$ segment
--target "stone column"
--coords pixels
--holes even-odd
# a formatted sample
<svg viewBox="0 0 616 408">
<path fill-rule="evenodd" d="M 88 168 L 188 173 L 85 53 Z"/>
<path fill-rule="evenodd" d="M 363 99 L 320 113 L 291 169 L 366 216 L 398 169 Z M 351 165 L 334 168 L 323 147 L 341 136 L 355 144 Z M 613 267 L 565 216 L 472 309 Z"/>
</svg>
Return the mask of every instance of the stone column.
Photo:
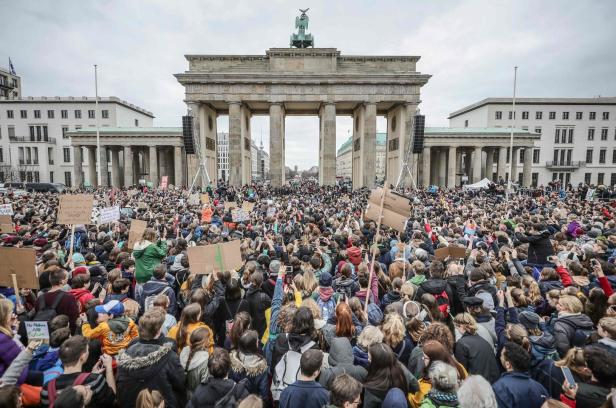
<svg viewBox="0 0 616 408">
<path fill-rule="evenodd" d="M 124 174 L 124 187 L 127 188 L 134 185 L 134 160 L 132 147 L 130 146 L 124 146 L 124 150 L 123 159 L 124 164 L 123 168 Z"/>
<path fill-rule="evenodd" d="M 446 183 L 447 161 L 446 163 L 447 157 L 447 151 L 442 147 L 438 152 L 438 185 L 441 189 L 446 187 Z"/>
<path fill-rule="evenodd" d="M 269 108 L 270 130 L 270 172 L 271 184 L 276 187 L 281 186 L 285 183 L 285 162 L 284 137 L 285 139 L 284 128 L 285 115 L 283 105 L 280 103 L 272 103 Z"/>
<path fill-rule="evenodd" d="M 88 176 L 90 185 L 94 187 L 98 185 L 97 180 L 96 154 L 96 146 L 87 146 L 88 156 Z"/>
<path fill-rule="evenodd" d="M 482 147 L 475 147 L 472 162 L 473 171 L 472 182 L 475 183 L 481 180 L 482 154 Z"/>
<path fill-rule="evenodd" d="M 422 156 L 422 184 L 425 189 L 430 185 L 430 175 L 431 163 L 430 159 L 431 153 L 431 148 L 424 146 Z"/>
<path fill-rule="evenodd" d="M 457 148 L 456 157 L 456 163 L 455 172 L 459 174 L 463 174 L 463 159 L 462 161 L 463 155 L 463 150 L 462 146 Z M 461 176 L 457 175 L 455 177 L 455 185 L 457 186 L 461 185 Z"/>
<path fill-rule="evenodd" d="M 494 149 L 490 147 L 491 148 L 486 148 L 487 155 L 486 158 L 485 177 L 489 179 L 491 181 L 493 181 L 493 167 Z"/>
<path fill-rule="evenodd" d="M 457 146 L 450 146 L 448 152 L 447 175 L 447 188 L 454 188 L 456 185 L 457 161 Z"/>
<path fill-rule="evenodd" d="M 532 180 L 532 161 L 533 147 L 525 147 L 524 150 L 523 174 L 523 178 L 522 185 L 525 187 L 530 187 Z"/>
<path fill-rule="evenodd" d="M 505 147 L 499 147 L 498 159 L 497 168 L 497 181 L 502 178 L 503 181 L 506 181 L 505 177 L 507 170 L 506 165 L 507 167 L 506 160 L 507 148 Z"/>
<path fill-rule="evenodd" d="M 319 172 L 319 181 L 320 185 L 334 185 L 336 181 L 336 107 L 334 103 L 324 103 L 321 107 L 319 112 L 320 126 L 320 138 L 319 143 L 320 149 Z"/>
<path fill-rule="evenodd" d="M 158 187 L 158 163 L 157 150 L 157 146 L 149 146 L 149 181 L 152 182 L 154 188 Z"/>
<path fill-rule="evenodd" d="M 472 150 L 467 148 L 464 152 L 464 172 L 468 178 L 467 184 L 471 184 L 472 182 L 472 165 L 471 167 L 472 159 L 471 161 Z"/>
<path fill-rule="evenodd" d="M 509 168 L 512 169 L 510 177 L 512 182 L 517 182 L 518 178 L 517 174 L 518 174 L 519 149 L 518 147 L 514 147 L 510 158 L 512 166 Z"/>
<path fill-rule="evenodd" d="M 111 151 L 112 174 L 112 186 L 117 188 L 121 187 L 121 178 L 119 160 L 119 151 L 117 148 L 113 148 Z"/>
<path fill-rule="evenodd" d="M 229 137 L 228 148 L 229 170 L 229 183 L 234 186 L 241 186 L 243 178 L 243 154 L 244 144 L 242 130 L 242 121 L 241 102 L 229 102 Z"/>
<path fill-rule="evenodd" d="M 182 146 L 174 146 L 174 186 L 184 186 L 183 175 L 183 163 Z M 211 175 L 210 177 L 215 180 L 217 175 Z"/>
<path fill-rule="evenodd" d="M 200 146 L 201 156 L 205 163 L 208 175 L 212 182 L 216 183 L 218 173 L 217 158 L 217 112 L 206 104 L 201 104 L 194 108 L 197 113 L 198 123 L 198 134 Z M 208 184 L 208 177 L 204 174 L 201 178 L 201 185 L 204 189 Z M 169 168 L 167 176 L 172 171 Z M 170 159 L 167 160 L 169 164 Z"/>
<path fill-rule="evenodd" d="M 362 164 L 363 168 L 363 185 L 371 189 L 375 187 L 376 167 L 376 103 L 365 103 L 364 122 L 364 133 L 361 147 L 363 160 Z"/>
<path fill-rule="evenodd" d="M 72 147 L 74 152 L 73 156 L 74 176 L 75 181 L 74 186 L 78 188 L 83 187 L 83 179 L 82 156 L 82 146 L 77 145 Z"/>
</svg>

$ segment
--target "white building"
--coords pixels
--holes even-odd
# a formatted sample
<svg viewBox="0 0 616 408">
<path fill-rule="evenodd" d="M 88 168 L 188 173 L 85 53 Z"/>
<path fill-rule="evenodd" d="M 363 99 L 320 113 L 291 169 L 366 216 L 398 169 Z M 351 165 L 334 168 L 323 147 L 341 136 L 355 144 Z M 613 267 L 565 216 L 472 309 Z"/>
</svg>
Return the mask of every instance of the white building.
<svg viewBox="0 0 616 408">
<path fill-rule="evenodd" d="M 218 179 L 228 180 L 229 172 L 229 146 L 228 133 L 220 132 L 217 135 L 217 151 L 218 173 Z"/>
<path fill-rule="evenodd" d="M 74 181 L 73 168 L 73 150 L 67 132 L 79 129 L 92 128 L 96 127 L 95 97 L 0 97 L 0 181 L 54 182 L 72 186 Z M 152 127 L 153 113 L 115 97 L 99 97 L 99 126 L 104 127 Z M 87 166 L 87 159 L 83 164 Z"/>
<path fill-rule="evenodd" d="M 258 148 L 254 140 L 251 140 L 251 155 L 252 177 L 252 181 L 263 181 L 269 179 L 269 163 L 270 165 L 269 155 L 264 149 L 263 140 Z"/>
<path fill-rule="evenodd" d="M 336 177 L 351 179 L 352 175 L 352 136 L 350 136 L 341 146 L 337 151 L 336 160 Z M 385 170 L 386 154 L 385 147 L 387 135 L 386 133 L 376 133 L 376 176 L 377 180 L 382 181 L 385 177 Z"/>
<path fill-rule="evenodd" d="M 13 98 L 19 98 L 21 95 L 21 80 L 19 76 L 14 74 L 9 70 L 0 67 L 0 97 Z"/>
<path fill-rule="evenodd" d="M 516 98 L 515 127 L 541 134 L 540 141 L 536 142 L 532 162 L 532 179 L 534 185 L 544 185 L 553 180 L 559 179 L 563 182 L 575 185 L 579 183 L 616 185 L 616 97 L 597 97 L 595 98 Z M 488 128 L 509 127 L 513 121 L 512 102 L 511 98 L 487 98 L 449 114 L 450 127 L 483 127 Z M 517 171 L 521 173 L 523 157 L 519 157 Z M 521 156 L 524 149 L 520 149 Z"/>
</svg>

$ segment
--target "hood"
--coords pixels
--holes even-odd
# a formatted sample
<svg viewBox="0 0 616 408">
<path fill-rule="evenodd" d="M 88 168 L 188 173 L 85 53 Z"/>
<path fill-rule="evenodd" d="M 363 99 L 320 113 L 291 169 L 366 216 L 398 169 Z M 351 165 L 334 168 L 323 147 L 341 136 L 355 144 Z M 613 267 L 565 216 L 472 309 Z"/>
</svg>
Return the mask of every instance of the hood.
<svg viewBox="0 0 616 408">
<path fill-rule="evenodd" d="M 160 293 L 164 290 L 165 287 L 169 287 L 168 281 L 164 280 L 156 280 L 152 279 L 143 285 L 143 298 Z"/>
<path fill-rule="evenodd" d="M 184 347 L 181 352 L 179 357 L 181 365 L 188 371 L 194 370 L 203 364 L 207 364 L 209 358 L 209 354 L 206 350 L 202 350 L 195 352 L 191 360 L 188 369 L 186 366 L 191 349 L 190 347 Z"/>
<path fill-rule="evenodd" d="M 439 294 L 446 290 L 447 286 L 447 282 L 442 279 L 430 279 L 421 284 L 421 288 L 428 293 L 435 295 Z"/>
<path fill-rule="evenodd" d="M 352 365 L 354 360 L 353 349 L 351 344 L 348 338 L 344 337 L 336 337 L 332 339 L 330 349 L 328 360 L 331 366 L 344 365 Z"/>
<path fill-rule="evenodd" d="M 418 286 L 425 282 L 426 280 L 426 279 L 425 275 L 419 274 L 418 274 L 414 276 L 407 282 L 409 282 L 417 286 Z"/>
<path fill-rule="evenodd" d="M 268 366 L 266 361 L 262 356 L 255 354 L 245 354 L 237 350 L 235 350 L 230 353 L 231 367 L 233 371 L 240 373 L 244 372 L 249 376 L 254 377 L 267 372 Z"/>
<path fill-rule="evenodd" d="M 560 281 L 552 280 L 548 280 L 544 281 L 540 281 L 539 284 L 542 289 L 546 292 L 555 289 L 563 289 L 564 287 Z"/>
<path fill-rule="evenodd" d="M 114 318 L 107 321 L 107 323 L 111 331 L 116 334 L 121 334 L 125 332 L 129 326 L 131 321 L 131 319 L 127 317 L 123 316 L 119 317 L 114 317 Z"/>
<path fill-rule="evenodd" d="M 156 364 L 167 358 L 172 350 L 172 345 L 168 343 L 163 345 L 155 344 L 148 342 L 138 342 L 133 344 L 125 350 L 120 351 L 117 358 L 118 367 L 130 371 L 145 370 L 152 367 Z"/>
<path fill-rule="evenodd" d="M 545 349 L 553 349 L 555 346 L 555 339 L 553 335 L 546 331 L 540 336 L 529 336 L 530 342 L 535 346 L 541 347 Z"/>
<path fill-rule="evenodd" d="M 85 288 L 80 288 L 76 289 L 71 289 L 69 293 L 70 293 L 78 300 L 83 296 L 89 294 L 91 294 L 89 290 Z"/>
<path fill-rule="evenodd" d="M 310 342 L 311 340 L 310 336 L 306 335 L 292 333 L 288 333 L 288 341 L 291 350 L 298 351 L 302 348 L 301 347 Z"/>
<path fill-rule="evenodd" d="M 394 303 L 400 300 L 401 299 L 401 295 L 399 292 L 395 291 L 391 291 L 386 294 L 390 303 Z"/>
<path fill-rule="evenodd" d="M 134 258 L 138 258 L 142 257 L 145 253 L 146 249 L 151 245 L 153 245 L 153 243 L 149 241 L 141 241 L 134 244 L 133 253 Z"/>
<path fill-rule="evenodd" d="M 334 281 L 334 285 L 337 287 L 344 287 L 344 288 L 352 286 L 355 282 L 352 278 L 346 278 L 340 277 L 342 278 L 339 278 Z"/>
<path fill-rule="evenodd" d="M 587 329 L 592 330 L 594 327 L 593 323 L 589 316 L 582 314 L 576 314 L 574 315 L 568 315 L 558 318 L 557 321 L 566 321 L 570 324 L 577 328 Z"/>
</svg>

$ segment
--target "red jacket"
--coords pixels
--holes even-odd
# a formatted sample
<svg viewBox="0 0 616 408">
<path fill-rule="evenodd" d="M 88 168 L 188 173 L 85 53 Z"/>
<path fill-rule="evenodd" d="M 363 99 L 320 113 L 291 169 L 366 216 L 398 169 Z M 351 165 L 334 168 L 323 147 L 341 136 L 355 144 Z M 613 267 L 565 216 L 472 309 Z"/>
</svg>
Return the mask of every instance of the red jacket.
<svg viewBox="0 0 616 408">
<path fill-rule="evenodd" d="M 348 260 L 357 268 L 358 266 L 362 261 L 362 257 L 361 250 L 359 247 L 353 246 L 347 249 Z"/>
<path fill-rule="evenodd" d="M 80 288 L 76 289 L 71 289 L 69 293 L 73 295 L 77 301 L 79 305 L 79 312 L 85 312 L 87 302 L 94 298 L 91 292 L 84 288 Z"/>
</svg>

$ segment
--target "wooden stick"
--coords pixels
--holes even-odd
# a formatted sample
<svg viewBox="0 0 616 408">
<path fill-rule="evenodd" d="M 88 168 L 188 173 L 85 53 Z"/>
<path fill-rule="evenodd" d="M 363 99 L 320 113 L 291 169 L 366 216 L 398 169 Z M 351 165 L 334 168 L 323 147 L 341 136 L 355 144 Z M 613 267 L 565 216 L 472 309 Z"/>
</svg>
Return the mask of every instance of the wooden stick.
<svg viewBox="0 0 616 408">
<path fill-rule="evenodd" d="M 71 238 L 70 243 L 69 256 L 66 260 L 71 259 L 74 251 L 74 238 L 75 230 L 75 226 L 74 223 L 71 227 Z"/>
<path fill-rule="evenodd" d="M 368 310 L 368 306 L 370 298 L 371 292 L 372 277 L 374 270 L 374 265 L 378 248 L 377 240 L 379 239 L 380 233 L 380 229 L 381 221 L 383 214 L 383 209 L 385 197 L 388 190 L 387 183 L 385 183 L 380 203 L 379 216 L 378 215 L 377 228 L 375 238 L 373 241 L 375 245 L 372 251 L 372 261 L 370 264 L 368 284 L 366 299 L 364 307 L 367 314 Z"/>
<path fill-rule="evenodd" d="M 19 290 L 17 282 L 16 274 L 11 274 L 13 284 L 15 293 L 16 301 L 16 305 L 21 305 L 21 301 L 19 293 Z"/>
</svg>

